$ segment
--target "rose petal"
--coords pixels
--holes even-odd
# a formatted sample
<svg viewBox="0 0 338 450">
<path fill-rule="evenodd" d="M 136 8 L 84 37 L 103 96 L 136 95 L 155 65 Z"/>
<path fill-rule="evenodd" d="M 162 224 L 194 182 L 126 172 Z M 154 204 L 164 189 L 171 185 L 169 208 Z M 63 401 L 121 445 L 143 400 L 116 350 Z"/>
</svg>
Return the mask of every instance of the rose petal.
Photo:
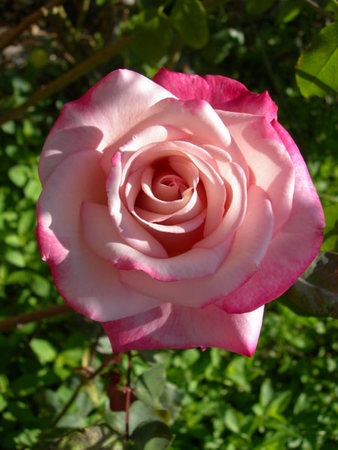
<svg viewBox="0 0 338 450">
<path fill-rule="evenodd" d="M 233 163 L 224 162 L 220 167 L 220 175 L 223 179 L 226 185 L 227 197 L 227 201 L 225 207 L 225 213 L 219 225 L 208 235 L 195 244 L 196 247 L 205 247 L 209 248 L 214 247 L 227 240 L 231 240 L 238 227 L 240 226 L 244 218 L 247 208 L 247 184 L 245 175 L 241 167 Z"/>
<path fill-rule="evenodd" d="M 204 234 L 208 235 L 216 228 L 223 218 L 226 195 L 225 187 L 222 179 L 212 165 L 208 163 L 208 158 L 214 166 L 216 164 L 204 149 L 193 144 L 183 141 L 173 141 L 175 142 L 162 143 L 150 148 L 141 149 L 132 156 L 124 167 L 122 176 L 123 182 L 128 181 L 128 173 L 136 171 L 143 167 L 145 168 L 150 166 L 160 158 L 168 158 L 176 156 L 190 160 L 199 171 L 199 177 L 203 184 L 206 195 L 206 218 L 204 228 Z M 109 200 L 109 203 L 116 205 L 118 204 L 117 196 L 119 195 L 117 189 L 108 188 L 110 192 L 114 192 L 114 200 Z M 116 177 L 112 175 L 109 179 L 115 182 Z M 132 207 L 129 201 L 129 208 L 131 211 Z M 157 228 L 154 224 L 149 226 Z M 160 231 L 165 231 L 162 227 Z"/>
<path fill-rule="evenodd" d="M 56 128 L 52 128 L 46 141 L 39 161 L 39 176 L 42 184 L 44 184 L 49 175 L 54 169 L 56 165 L 63 161 L 64 158 L 74 153 L 85 151 L 92 151 L 100 147 L 99 145 L 103 138 L 103 133 L 98 127 L 90 126 L 79 126 L 73 128 L 57 130 Z"/>
<path fill-rule="evenodd" d="M 279 137 L 271 125 L 262 117 L 258 117 L 247 115 L 224 112 L 220 112 L 220 116 L 229 128 L 233 138 L 233 142 L 228 150 L 231 155 L 237 152 L 241 152 L 247 164 L 251 171 L 251 182 L 261 187 L 270 196 L 275 219 L 275 225 L 274 234 L 278 231 L 288 219 L 292 207 L 295 178 L 293 165 L 290 157 Z"/>
<path fill-rule="evenodd" d="M 120 236 L 119 236 L 118 240 L 122 239 L 131 246 L 144 254 L 160 258 L 164 258 L 168 256 L 166 251 L 162 245 L 155 239 L 151 235 L 147 230 L 137 222 L 121 201 L 120 192 L 120 188 L 122 172 L 121 154 L 118 152 L 113 156 L 110 174 L 106 182 L 107 187 L 108 201 L 110 217 L 110 225 L 111 227 L 115 226 Z"/>
<path fill-rule="evenodd" d="M 150 293 L 163 302 L 168 302 L 193 307 L 197 307 L 226 298 L 232 292 L 237 289 L 259 270 L 261 262 L 265 255 L 271 240 L 274 223 L 271 205 L 265 193 L 259 187 L 253 186 L 248 190 L 248 202 L 247 213 L 243 222 L 237 231 L 230 250 L 225 259 L 217 270 L 209 275 L 199 279 L 195 277 L 189 281 L 172 281 L 164 286 L 162 282 L 152 279 L 140 271 L 128 271 L 121 272 L 121 280 L 129 286 L 145 295 Z M 187 252 L 187 263 L 190 256 L 190 264 L 208 266 L 210 262 L 206 259 L 198 261 Z M 222 254 L 226 256 L 228 241 L 226 241 L 220 247 Z M 228 312 L 226 305 L 223 309 Z M 220 248 L 216 247 L 213 251 Z"/>
<path fill-rule="evenodd" d="M 184 216 L 188 213 L 192 216 L 200 212 L 203 206 L 201 200 L 197 196 L 197 188 L 199 180 L 199 174 L 197 168 L 189 161 L 184 158 L 184 164 L 188 173 L 187 182 L 188 188 L 181 194 L 181 198 L 170 201 L 166 201 L 158 198 L 153 194 L 152 187 L 155 169 L 151 167 L 141 168 L 129 176 L 125 191 L 127 202 L 132 210 L 137 198 L 137 205 L 135 209 L 142 210 L 169 218 L 174 215 Z"/>
<path fill-rule="evenodd" d="M 250 357 L 255 351 L 262 323 L 264 306 L 250 313 L 235 315 L 230 315 L 214 306 L 210 306 L 203 309 L 189 308 L 166 303 L 151 311 L 121 320 L 101 323 L 109 337 L 114 352 L 127 351 L 134 349 L 144 350 L 144 349 L 210 347 L 216 347 L 239 353 Z"/>
<path fill-rule="evenodd" d="M 198 99 L 203 99 L 210 103 L 213 108 L 226 111 L 241 112 L 265 116 L 268 121 L 270 121 L 277 118 L 277 106 L 271 99 L 267 91 L 260 94 L 252 93 L 241 83 L 237 81 L 223 76 L 215 75 L 207 75 L 203 77 L 193 74 L 178 73 L 169 71 L 166 69 L 160 69 L 153 79 L 157 83 L 162 86 L 181 100 Z"/>
<path fill-rule="evenodd" d="M 144 128 L 142 122 L 137 124 L 132 128 L 120 139 L 116 141 L 111 145 L 107 146 L 103 151 L 101 159 L 101 164 L 107 174 L 109 174 L 112 156 L 118 151 L 123 155 L 124 162 L 137 151 L 142 148 L 162 142 L 174 140 L 183 140 L 190 137 L 187 133 L 180 129 L 167 125 L 151 125 Z"/>
<path fill-rule="evenodd" d="M 48 136 L 42 151 L 39 164 L 39 174 L 44 181 L 58 164 L 66 157 L 76 151 L 81 150 L 81 145 L 85 151 L 91 146 L 92 150 L 102 151 L 108 145 L 116 141 L 138 122 L 140 116 L 155 103 L 173 95 L 149 79 L 137 73 L 124 69 L 113 71 L 105 77 L 84 94 L 80 99 L 66 104 Z M 70 132 L 72 142 L 67 142 L 68 131 L 64 139 L 60 136 L 56 141 L 54 137 L 54 133 L 74 128 L 76 129 L 83 128 L 83 137 L 80 130 L 75 135 L 80 138 L 77 143 L 73 132 Z M 98 130 L 88 132 L 88 128 Z"/>
<path fill-rule="evenodd" d="M 227 243 L 211 249 L 198 248 L 189 250 L 182 254 L 168 258 L 162 258 L 152 257 L 140 252 L 126 243 L 112 221 L 106 206 L 93 203 L 84 203 L 81 212 L 81 220 L 83 236 L 85 241 L 91 250 L 97 255 L 121 269 L 121 277 L 124 272 L 130 273 L 134 269 L 146 273 L 153 279 L 154 283 L 158 280 L 165 281 L 184 280 L 197 278 L 212 274 L 221 265 Z M 172 283 L 168 283 L 169 288 Z M 186 286 L 191 283 L 185 283 Z"/>
<path fill-rule="evenodd" d="M 323 229 L 325 225 L 323 211 L 318 197 L 303 159 L 295 143 L 283 127 L 275 121 L 273 125 L 283 141 L 291 156 L 296 175 L 293 207 L 288 221 L 271 243 L 262 264 L 262 270 L 258 272 L 240 289 L 227 298 L 227 306 L 231 312 L 238 312 L 251 310 L 280 296 L 291 286 L 310 264 L 317 254 L 322 243 Z"/>
<path fill-rule="evenodd" d="M 181 101 L 174 98 L 167 98 L 159 101 L 146 111 L 143 118 L 139 122 L 138 127 L 146 128 L 155 125 L 163 125 L 177 128 L 191 135 L 201 143 L 206 143 L 223 147 L 227 147 L 231 141 L 231 137 L 226 127 L 214 109 L 206 102 L 202 100 L 195 100 Z"/>
<path fill-rule="evenodd" d="M 98 162 L 98 155 L 94 152 L 82 152 L 71 155 L 60 164 L 49 177 L 43 190 L 38 203 L 38 218 L 37 237 L 42 257 L 50 266 L 58 290 L 67 302 L 76 310 L 96 320 L 107 320 L 118 319 L 153 308 L 159 304 L 157 300 L 149 296 L 144 296 L 120 283 L 118 271 L 109 263 L 98 257 L 90 251 L 83 241 L 79 223 L 80 211 L 83 200 L 90 200 L 101 203 L 105 197 L 103 184 L 102 170 Z M 108 209 L 102 203 L 100 207 Z"/>
</svg>

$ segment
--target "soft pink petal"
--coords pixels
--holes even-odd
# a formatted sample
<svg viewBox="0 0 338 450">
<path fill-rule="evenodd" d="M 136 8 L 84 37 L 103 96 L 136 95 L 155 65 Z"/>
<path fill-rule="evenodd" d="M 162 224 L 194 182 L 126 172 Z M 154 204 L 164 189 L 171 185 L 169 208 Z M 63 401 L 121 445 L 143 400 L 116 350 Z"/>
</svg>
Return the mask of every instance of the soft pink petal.
<svg viewBox="0 0 338 450">
<path fill-rule="evenodd" d="M 137 205 L 135 209 L 141 209 L 150 213 L 155 213 L 164 217 L 169 218 L 174 215 L 185 216 L 188 214 L 192 217 L 200 212 L 203 207 L 202 200 L 198 198 L 197 192 L 197 188 L 199 180 L 199 174 L 197 168 L 189 161 L 185 158 L 178 158 L 183 160 L 182 165 L 184 165 L 187 175 L 185 178 L 187 188 L 181 194 L 180 198 L 174 200 L 168 201 L 155 197 L 152 187 L 155 174 L 155 169 L 150 167 L 134 172 L 128 179 L 125 191 L 127 202 L 131 201 L 134 205 L 137 197 Z M 169 157 L 169 163 L 172 163 Z"/>
<path fill-rule="evenodd" d="M 39 162 L 39 174 L 42 184 L 44 184 L 49 175 L 54 169 L 55 166 L 65 158 L 73 153 L 85 151 L 94 151 L 98 148 L 103 137 L 103 133 L 98 127 L 92 126 L 78 126 L 73 128 L 57 130 L 56 127 L 52 129 L 45 143 Z"/>
<path fill-rule="evenodd" d="M 251 172 L 251 182 L 262 188 L 270 196 L 275 219 L 275 233 L 282 227 L 288 218 L 292 207 L 295 178 L 293 163 L 283 143 L 274 129 L 263 117 L 259 117 L 243 114 L 220 112 L 220 116 L 230 130 L 233 140 L 232 144 L 228 150 L 230 155 L 241 152 Z"/>
<path fill-rule="evenodd" d="M 200 214 L 205 206 L 204 203 L 198 196 L 196 188 L 198 184 L 198 169 L 185 159 L 185 165 L 193 167 L 196 173 L 194 179 L 186 182 L 190 182 L 190 186 L 183 191 L 178 199 L 168 201 L 157 198 L 153 192 L 155 169 L 151 167 L 141 168 L 130 175 L 126 184 L 125 191 L 126 204 L 129 211 L 148 222 L 154 222 L 179 223 L 190 219 Z M 174 220 L 170 221 L 171 217 Z"/>
<path fill-rule="evenodd" d="M 151 279 L 171 282 L 174 280 L 188 280 L 205 276 L 213 273 L 218 268 L 222 261 L 224 253 L 224 244 L 212 249 L 192 249 L 182 254 L 168 258 L 164 258 L 152 257 L 145 254 L 132 247 L 125 241 L 112 221 L 106 206 L 93 203 L 84 203 L 81 212 L 81 222 L 84 239 L 89 248 L 98 256 L 114 265 L 120 269 L 120 275 L 126 271 L 128 272 L 134 269 L 148 274 Z M 190 281 L 184 283 L 189 286 Z M 153 295 L 149 293 L 149 298 Z"/>
<path fill-rule="evenodd" d="M 84 200 L 102 203 L 105 197 L 103 172 L 98 163 L 98 155 L 94 152 L 87 151 L 71 155 L 61 163 L 49 177 L 42 192 L 38 204 L 38 217 L 37 238 L 42 257 L 50 266 L 58 291 L 71 306 L 78 311 L 96 320 L 109 320 L 118 319 L 153 308 L 159 304 L 157 300 L 149 296 L 144 296 L 120 283 L 118 271 L 109 263 L 98 257 L 87 247 L 82 238 L 80 223 L 80 215 L 81 205 Z M 101 204 L 99 206 L 107 209 L 105 205 Z"/>
<path fill-rule="evenodd" d="M 205 100 L 210 103 L 213 108 L 226 111 L 241 112 L 264 116 L 270 121 L 277 118 L 277 107 L 267 92 L 261 94 L 257 94 L 249 91 L 243 84 L 235 80 L 219 75 L 207 75 L 203 77 L 193 74 L 180 73 L 168 71 L 167 69 L 161 69 L 155 76 L 153 80 L 160 85 L 182 100 L 199 99 Z"/>
<path fill-rule="evenodd" d="M 81 144 L 87 151 L 90 143 L 92 151 L 101 151 L 107 146 L 116 141 L 138 122 L 140 116 L 155 103 L 173 95 L 149 79 L 137 73 L 125 69 L 121 69 L 110 73 L 88 91 L 79 99 L 65 104 L 46 141 L 42 151 L 39 166 L 40 176 L 45 180 L 58 163 L 75 151 L 81 150 Z M 72 131 L 70 133 L 72 140 L 68 145 L 66 141 L 67 132 L 65 138 L 55 141 L 54 134 L 61 131 L 82 128 L 84 135 L 77 144 Z M 86 136 L 90 135 L 90 141 L 86 142 Z"/>
<path fill-rule="evenodd" d="M 111 170 L 108 179 L 106 180 L 106 184 L 110 217 L 111 227 L 115 227 L 115 234 L 118 229 L 118 240 L 123 240 L 125 244 L 127 244 L 138 251 L 152 257 L 163 258 L 167 257 L 167 253 L 163 246 L 154 238 L 151 235 L 142 225 L 138 223 L 121 200 L 120 192 L 120 188 L 122 173 L 121 153 L 117 152 L 113 157 L 111 163 Z M 93 229 L 94 235 L 96 234 Z"/>
<path fill-rule="evenodd" d="M 217 164 L 204 149 L 188 142 L 182 141 L 171 141 L 173 142 L 162 143 L 150 148 L 141 149 L 132 156 L 124 167 L 122 177 L 123 182 L 128 182 L 129 176 L 129 172 L 135 173 L 135 171 L 148 167 L 161 158 L 168 158 L 178 157 L 190 160 L 199 171 L 199 178 L 203 184 L 206 195 L 206 218 L 204 228 L 204 234 L 207 235 L 218 226 L 223 217 L 226 197 L 226 193 L 223 181 L 213 166 Z M 117 204 L 116 193 L 115 200 L 110 204 Z M 128 208 L 131 209 L 130 203 Z M 115 188 L 114 192 L 118 192 Z M 115 177 L 112 180 L 114 183 Z"/>
<path fill-rule="evenodd" d="M 294 198 L 292 211 L 288 221 L 272 241 L 260 269 L 248 282 L 235 292 L 230 295 L 225 301 L 230 311 L 235 312 L 249 311 L 278 297 L 286 291 L 306 269 L 320 250 L 323 237 L 323 229 L 325 225 L 323 211 L 318 197 L 303 159 L 296 145 L 290 136 L 281 125 L 275 122 L 274 127 L 279 134 L 290 154 L 296 173 Z"/>
<path fill-rule="evenodd" d="M 220 247 L 225 258 L 220 267 L 209 275 L 199 279 L 195 277 L 189 281 L 173 281 L 164 286 L 162 282 L 149 278 L 146 274 L 139 271 L 127 271 L 121 272 L 121 280 L 129 286 L 146 295 L 151 293 L 162 302 L 168 302 L 193 307 L 198 307 L 224 298 L 243 284 L 256 272 L 260 270 L 260 264 L 265 255 L 271 241 L 274 222 L 270 202 L 264 192 L 260 188 L 253 186 L 249 189 L 247 213 L 243 222 L 237 231 L 230 250 L 227 255 L 227 246 L 229 242 L 225 241 Z M 200 261 L 195 258 L 190 257 L 190 265 L 200 264 L 209 265 L 208 260 Z M 189 253 L 187 253 L 187 262 L 189 262 Z M 226 305 L 223 309 L 229 312 Z M 218 245 L 213 251 L 219 250 Z"/>
<path fill-rule="evenodd" d="M 172 98 L 167 98 L 156 103 L 145 113 L 142 121 L 140 121 L 138 126 L 145 128 L 155 125 L 163 125 L 178 128 L 193 135 L 194 139 L 198 139 L 202 143 L 207 143 L 218 146 L 225 147 L 230 143 L 231 139 L 230 135 L 226 127 L 214 109 L 206 102 L 202 100 L 193 100 L 183 101 Z"/>
<path fill-rule="evenodd" d="M 234 163 L 224 162 L 220 167 L 220 175 L 223 179 L 226 187 L 227 197 L 227 201 L 225 207 L 225 212 L 221 221 L 215 229 L 194 245 L 197 247 L 205 247 L 209 248 L 214 247 L 227 240 L 231 240 L 234 234 L 244 219 L 247 208 L 247 183 L 245 175 L 241 167 Z"/>
<path fill-rule="evenodd" d="M 141 120 L 118 140 L 107 146 L 103 151 L 101 159 L 101 164 L 107 174 L 109 173 L 111 160 L 114 154 L 118 151 L 123 154 L 124 164 L 128 159 L 129 157 L 142 148 L 162 142 L 174 140 L 182 140 L 189 138 L 189 135 L 181 129 L 167 125 L 160 125 L 154 124 L 145 127 Z"/>
<path fill-rule="evenodd" d="M 256 348 L 262 322 L 264 307 L 258 309 L 250 313 L 235 315 L 228 314 L 212 305 L 202 309 L 184 307 L 166 303 L 150 311 L 118 321 L 105 322 L 101 323 L 110 339 L 113 351 L 116 352 L 134 350 L 170 348 L 182 349 L 198 347 L 204 348 L 209 347 L 217 347 L 248 356 L 252 355 Z"/>
</svg>

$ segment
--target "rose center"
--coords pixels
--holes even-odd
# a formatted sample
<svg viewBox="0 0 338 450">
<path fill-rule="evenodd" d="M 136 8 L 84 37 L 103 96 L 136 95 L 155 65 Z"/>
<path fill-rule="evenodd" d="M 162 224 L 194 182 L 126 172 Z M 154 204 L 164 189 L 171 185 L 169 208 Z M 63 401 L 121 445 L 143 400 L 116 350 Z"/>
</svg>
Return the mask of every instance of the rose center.
<svg viewBox="0 0 338 450">
<path fill-rule="evenodd" d="M 163 173 L 165 174 L 160 174 L 154 179 L 152 187 L 153 193 L 158 199 L 165 201 L 172 201 L 180 199 L 183 197 L 183 193 L 188 189 L 187 185 L 181 177 L 174 173 Z"/>
</svg>

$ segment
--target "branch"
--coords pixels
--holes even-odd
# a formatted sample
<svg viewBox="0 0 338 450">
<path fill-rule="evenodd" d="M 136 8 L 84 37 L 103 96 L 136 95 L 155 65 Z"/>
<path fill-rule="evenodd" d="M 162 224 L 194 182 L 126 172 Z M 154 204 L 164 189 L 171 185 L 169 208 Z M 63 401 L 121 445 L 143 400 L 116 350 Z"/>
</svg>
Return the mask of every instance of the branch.
<svg viewBox="0 0 338 450">
<path fill-rule="evenodd" d="M 13 29 L 9 30 L 10 31 L 4 33 L 0 38 L 0 52 L 6 47 L 12 43 L 24 30 L 37 21 L 42 17 L 46 16 L 48 10 L 57 5 L 61 4 L 66 0 L 52 0 L 45 5 L 41 7 L 36 11 L 23 19 L 19 25 Z"/>
<path fill-rule="evenodd" d="M 34 105 L 38 102 L 58 92 L 97 66 L 107 61 L 112 56 L 117 54 L 126 48 L 130 42 L 130 37 L 123 37 L 112 44 L 102 49 L 83 61 L 73 68 L 34 93 L 21 105 L 14 109 L 0 116 L 0 125 L 1 125 L 8 121 L 17 119 L 26 112 L 29 107 Z"/>
<path fill-rule="evenodd" d="M 74 310 L 67 305 L 64 304 L 60 305 L 56 305 L 50 306 L 38 311 L 23 314 L 8 318 L 0 321 L 0 332 L 8 330 L 19 327 L 24 324 L 40 320 L 46 318 L 68 313 Z"/>
</svg>

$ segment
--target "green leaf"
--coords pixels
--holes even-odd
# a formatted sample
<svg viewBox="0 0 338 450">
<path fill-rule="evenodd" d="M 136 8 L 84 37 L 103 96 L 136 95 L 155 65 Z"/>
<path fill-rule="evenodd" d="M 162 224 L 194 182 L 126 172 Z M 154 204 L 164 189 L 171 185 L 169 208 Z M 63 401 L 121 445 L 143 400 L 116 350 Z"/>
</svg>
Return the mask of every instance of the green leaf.
<svg viewBox="0 0 338 450">
<path fill-rule="evenodd" d="M 271 401 L 266 409 L 265 414 L 266 416 L 275 417 L 277 418 L 280 417 L 281 413 L 286 409 L 290 402 L 292 397 L 291 392 L 292 391 L 286 391 L 274 396 L 274 397 Z"/>
<path fill-rule="evenodd" d="M 49 296 L 51 288 L 50 282 L 45 278 L 42 276 L 37 274 L 33 274 L 32 276 L 30 285 L 33 292 L 38 296 L 43 298 L 47 298 Z"/>
<path fill-rule="evenodd" d="M 324 236 L 324 241 L 322 247 L 322 251 L 338 251 L 338 203 L 337 203 L 324 207 L 324 211 L 326 224 Z"/>
<path fill-rule="evenodd" d="M 321 252 L 314 261 L 310 267 L 309 271 L 305 274 L 305 278 L 299 278 L 294 285 L 286 291 L 281 300 L 283 304 L 299 314 L 303 315 L 321 317 L 321 316 L 338 318 L 338 279 L 337 275 L 338 259 L 338 253 L 330 252 Z"/>
<path fill-rule="evenodd" d="M 51 287 L 50 282 L 46 278 L 41 275 L 32 272 L 28 270 L 19 270 L 15 271 L 12 271 L 8 276 L 6 280 L 6 285 L 15 284 L 29 285 L 32 291 L 37 295 L 44 298 L 49 296 Z"/>
<path fill-rule="evenodd" d="M 15 185 L 19 187 L 23 187 L 29 179 L 31 175 L 31 170 L 28 166 L 22 165 L 16 165 L 12 167 L 8 170 L 8 175 L 10 179 Z"/>
<path fill-rule="evenodd" d="M 21 268 L 25 267 L 26 263 L 24 255 L 23 256 L 22 252 L 12 249 L 7 249 L 5 253 L 5 260 L 13 265 Z"/>
<path fill-rule="evenodd" d="M 8 403 L 4 396 L 0 394 L 0 412 L 4 410 L 7 407 Z"/>
<path fill-rule="evenodd" d="M 62 438 L 56 445 L 55 450 L 83 450 L 87 449 L 96 450 L 104 449 L 115 450 L 121 450 L 124 448 L 120 438 L 105 425 L 98 426 L 94 426 L 79 430 L 73 431 Z"/>
<path fill-rule="evenodd" d="M 206 14 L 203 4 L 198 0 L 177 0 L 174 6 L 170 16 L 174 26 L 180 35 L 184 43 L 194 48 L 201 48 L 207 44 L 209 37 L 208 23 Z"/>
<path fill-rule="evenodd" d="M 234 357 L 227 367 L 225 373 L 227 377 L 235 383 L 238 387 L 242 389 L 246 392 L 250 392 L 251 387 L 249 382 L 246 376 L 247 375 L 246 368 L 246 360 L 240 357 Z"/>
<path fill-rule="evenodd" d="M 37 201 L 41 192 L 41 187 L 40 183 L 37 179 L 31 178 L 28 182 L 24 189 L 24 191 L 25 197 L 35 202 Z"/>
<path fill-rule="evenodd" d="M 253 0 L 246 0 L 245 3 L 246 12 L 250 15 L 253 16 L 258 16 L 262 14 L 272 7 L 275 2 L 275 0 L 259 0 L 261 1 Z"/>
<path fill-rule="evenodd" d="M 20 236 L 23 236 L 30 231 L 33 230 L 36 220 L 36 211 L 33 209 L 29 209 L 31 210 L 23 211 L 20 213 L 20 217 L 18 223 L 18 227 L 17 231 Z"/>
<path fill-rule="evenodd" d="M 133 432 L 132 437 L 135 442 L 135 450 L 163 450 L 169 447 L 169 446 L 173 440 L 173 436 L 171 431 L 169 427 L 162 422 L 158 421 L 150 421 L 141 423 Z"/>
<path fill-rule="evenodd" d="M 288 23 L 295 19 L 298 16 L 302 9 L 305 3 L 304 0 L 282 0 L 279 7 L 277 14 L 277 22 L 282 23 Z"/>
<path fill-rule="evenodd" d="M 30 342 L 30 346 L 33 351 L 36 355 L 40 363 L 43 364 L 53 361 L 56 358 L 57 352 L 50 342 L 49 341 L 37 338 L 33 338 Z"/>
<path fill-rule="evenodd" d="M 142 22 L 138 25 L 136 27 L 132 35 L 131 49 L 141 59 L 145 62 L 151 64 L 156 64 L 166 55 L 172 40 L 172 30 L 168 19 L 162 16 L 157 15 L 147 20 L 144 14 L 141 13 Z"/>
<path fill-rule="evenodd" d="M 141 375 L 137 381 L 136 386 L 136 393 L 137 397 L 151 407 L 155 406 L 156 407 L 160 406 L 158 400 L 158 399 L 164 388 L 165 382 L 165 372 L 163 364 L 156 364 L 148 370 Z"/>
<path fill-rule="evenodd" d="M 322 29 L 312 44 L 299 58 L 296 68 L 296 80 L 302 95 L 307 98 L 315 95 L 321 97 L 336 93 L 338 89 L 338 22 L 335 22 Z"/>
<path fill-rule="evenodd" d="M 224 419 L 226 427 L 231 431 L 234 433 L 238 433 L 240 431 L 240 427 L 238 419 L 238 414 L 236 410 L 232 408 L 228 408 L 225 413 Z"/>
<path fill-rule="evenodd" d="M 262 383 L 260 391 L 259 402 L 261 406 L 266 407 L 269 403 L 273 397 L 274 394 L 273 389 L 271 384 L 271 380 L 267 379 Z"/>
<path fill-rule="evenodd" d="M 108 337 L 104 335 L 99 338 L 96 350 L 98 353 L 106 355 L 107 354 L 112 354 L 112 347 L 110 341 Z"/>
</svg>

